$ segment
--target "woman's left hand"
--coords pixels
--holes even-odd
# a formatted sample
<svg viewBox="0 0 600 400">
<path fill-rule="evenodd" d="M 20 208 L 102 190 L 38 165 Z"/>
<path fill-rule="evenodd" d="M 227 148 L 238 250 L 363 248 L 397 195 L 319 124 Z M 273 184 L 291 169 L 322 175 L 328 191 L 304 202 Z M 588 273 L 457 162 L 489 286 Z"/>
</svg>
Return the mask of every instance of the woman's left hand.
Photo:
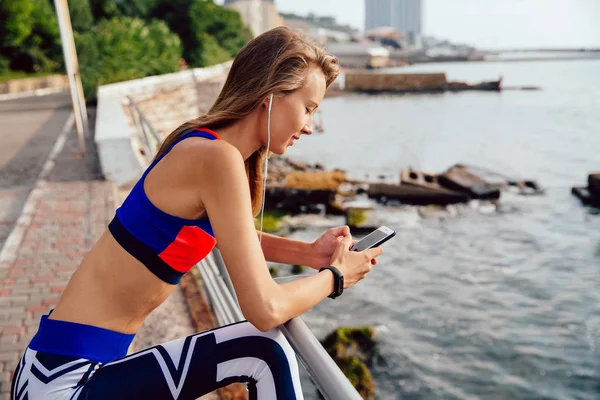
<svg viewBox="0 0 600 400">
<path fill-rule="evenodd" d="M 345 236 L 350 235 L 350 230 L 348 226 L 343 226 L 341 227 L 331 228 L 315 241 L 311 244 L 312 248 L 312 253 L 309 265 L 311 268 L 318 269 L 329 265 L 332 257 L 339 243 Z M 375 259 L 371 261 L 373 265 L 377 264 Z M 355 239 L 352 244 L 356 243 Z"/>
</svg>

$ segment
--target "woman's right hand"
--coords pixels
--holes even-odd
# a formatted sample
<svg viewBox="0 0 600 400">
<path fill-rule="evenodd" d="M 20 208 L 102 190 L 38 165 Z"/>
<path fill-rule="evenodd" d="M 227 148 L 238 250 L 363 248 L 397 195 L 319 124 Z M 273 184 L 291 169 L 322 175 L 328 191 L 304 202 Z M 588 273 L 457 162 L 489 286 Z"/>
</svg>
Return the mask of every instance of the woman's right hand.
<svg viewBox="0 0 600 400">
<path fill-rule="evenodd" d="M 344 276 L 344 289 L 351 287 L 359 281 L 365 278 L 366 274 L 371 271 L 372 267 L 371 261 L 384 252 L 381 247 L 369 249 L 359 252 L 350 250 L 353 244 L 351 235 L 347 235 L 342 239 L 334 253 L 329 265 L 335 266 Z"/>
</svg>

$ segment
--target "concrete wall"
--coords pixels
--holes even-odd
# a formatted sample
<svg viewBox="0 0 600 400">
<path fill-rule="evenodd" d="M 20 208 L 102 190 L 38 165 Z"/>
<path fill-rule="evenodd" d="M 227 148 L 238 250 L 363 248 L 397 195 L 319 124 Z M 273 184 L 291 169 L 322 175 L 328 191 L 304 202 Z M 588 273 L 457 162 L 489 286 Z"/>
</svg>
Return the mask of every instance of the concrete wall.
<svg viewBox="0 0 600 400">
<path fill-rule="evenodd" d="M 157 123 L 166 132 L 172 130 L 178 124 L 196 116 L 200 110 L 194 103 L 198 101 L 197 85 L 219 82 L 227 75 L 232 62 L 222 64 L 206 68 L 196 69 L 107 85 L 99 87 L 97 95 L 98 99 L 95 138 L 99 154 L 100 161 L 104 176 L 113 181 L 120 187 L 125 186 L 138 179 L 147 163 L 141 152 L 142 146 L 135 133 L 127 108 L 129 96 L 137 103 L 145 104 L 147 111 L 149 104 L 158 102 L 170 92 L 181 91 L 183 99 L 187 99 L 185 104 L 173 104 L 147 116 L 151 122 Z M 164 127 L 159 124 L 160 120 L 168 122 Z M 182 117 L 181 121 L 174 120 Z"/>
<path fill-rule="evenodd" d="M 69 90 L 69 83 L 66 75 L 51 75 L 44 77 L 36 78 L 16 79 L 0 83 L 0 94 L 10 94 L 33 91 L 41 89 L 60 89 Z"/>
<path fill-rule="evenodd" d="M 142 100 L 135 100 L 137 105 L 162 137 L 165 137 L 183 122 L 196 118 L 200 115 L 206 113 L 213 104 L 221 89 L 225 79 L 214 81 L 202 81 L 195 84 L 184 85 L 176 89 L 160 92 L 153 97 Z M 129 109 L 125 111 L 129 116 Z"/>
<path fill-rule="evenodd" d="M 445 73 L 402 74 L 367 73 L 351 72 L 345 73 L 345 89 L 353 91 L 408 91 L 441 91 L 445 89 L 447 82 Z"/>
</svg>

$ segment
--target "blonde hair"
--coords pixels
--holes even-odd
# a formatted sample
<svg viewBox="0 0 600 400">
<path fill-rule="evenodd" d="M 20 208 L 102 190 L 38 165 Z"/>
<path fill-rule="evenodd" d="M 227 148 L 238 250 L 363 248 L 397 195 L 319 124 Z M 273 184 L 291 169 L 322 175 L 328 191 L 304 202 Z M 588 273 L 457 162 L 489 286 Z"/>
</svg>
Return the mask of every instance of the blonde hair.
<svg viewBox="0 0 600 400">
<path fill-rule="evenodd" d="M 335 80 L 339 72 L 339 65 L 337 59 L 306 37 L 286 27 L 277 27 L 262 34 L 247 43 L 240 51 L 234 60 L 225 83 L 219 95 L 211 108 L 206 114 L 182 124 L 165 139 L 158 151 L 155 159 L 161 155 L 189 129 L 205 128 L 217 131 L 247 116 L 259 107 L 267 96 L 272 93 L 288 94 L 304 85 L 309 66 L 314 63 L 321 68 L 325 76 L 327 88 Z M 263 186 L 261 166 L 266 155 L 266 148 L 263 147 L 252 154 L 245 162 L 246 173 L 248 177 L 254 216 L 260 212 Z"/>
</svg>

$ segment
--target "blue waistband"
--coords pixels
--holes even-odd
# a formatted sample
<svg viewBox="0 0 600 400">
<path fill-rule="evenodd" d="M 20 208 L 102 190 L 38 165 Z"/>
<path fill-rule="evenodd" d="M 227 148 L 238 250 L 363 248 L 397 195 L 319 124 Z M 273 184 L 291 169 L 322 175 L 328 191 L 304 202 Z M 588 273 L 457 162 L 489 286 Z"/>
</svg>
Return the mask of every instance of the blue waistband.
<svg viewBox="0 0 600 400">
<path fill-rule="evenodd" d="M 124 357 L 126 354 L 135 334 L 126 334 L 97 327 L 83 324 L 52 319 L 48 319 L 48 315 L 44 315 L 41 320 L 39 328 L 29 345 L 30 349 L 43 352 L 86 359 L 91 361 L 104 363 Z"/>
</svg>

